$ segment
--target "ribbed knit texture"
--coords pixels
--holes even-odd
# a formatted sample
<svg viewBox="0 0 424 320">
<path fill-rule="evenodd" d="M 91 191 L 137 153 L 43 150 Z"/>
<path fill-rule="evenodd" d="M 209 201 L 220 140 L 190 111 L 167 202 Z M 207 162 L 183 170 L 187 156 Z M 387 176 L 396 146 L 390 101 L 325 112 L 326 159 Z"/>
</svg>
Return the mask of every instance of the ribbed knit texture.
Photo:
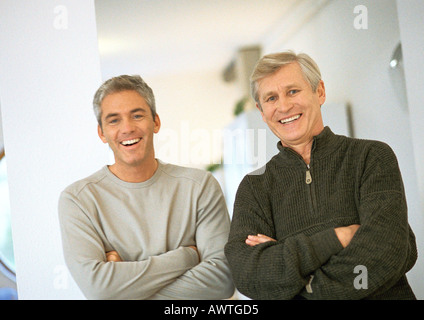
<svg viewBox="0 0 424 320">
<path fill-rule="evenodd" d="M 267 163 L 265 172 L 259 170 L 248 175 L 243 179 L 237 192 L 229 239 L 225 249 L 236 286 L 241 293 L 255 299 L 290 299 L 302 297 L 308 299 L 415 299 L 414 295 L 406 279 L 405 273 L 412 268 L 417 258 L 415 238 L 407 222 L 407 206 L 401 176 L 396 158 L 390 147 L 381 142 L 348 138 L 333 134 L 327 126 L 321 134 L 314 138 L 309 169 L 297 152 L 278 144 L 280 152 Z M 343 249 L 333 228 L 352 224 L 361 225 L 349 245 Z M 264 234 L 278 240 L 251 247 L 245 244 L 246 236 L 259 233 Z M 367 270 L 368 289 L 357 289 L 354 285 L 355 277 L 361 276 L 353 270 L 359 265 L 365 266 Z M 311 184 L 306 182 L 308 170 L 312 179 Z"/>
</svg>

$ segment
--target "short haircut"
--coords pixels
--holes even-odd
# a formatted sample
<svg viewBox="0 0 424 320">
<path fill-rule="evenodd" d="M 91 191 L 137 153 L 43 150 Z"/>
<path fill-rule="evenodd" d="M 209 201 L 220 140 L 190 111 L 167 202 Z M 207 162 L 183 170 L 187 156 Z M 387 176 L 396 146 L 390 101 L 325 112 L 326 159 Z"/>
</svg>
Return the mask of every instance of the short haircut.
<svg viewBox="0 0 424 320">
<path fill-rule="evenodd" d="M 298 63 L 302 71 L 302 73 L 305 79 L 311 86 L 313 92 L 316 92 L 319 83 L 321 79 L 321 74 L 318 66 L 314 60 L 309 55 L 302 53 L 297 54 L 291 51 L 285 51 L 287 52 L 274 53 L 263 56 L 257 63 L 250 77 L 251 91 L 252 96 L 260 108 L 262 108 L 259 99 L 259 81 L 264 78 L 278 71 L 282 67 L 291 63 Z"/>
<path fill-rule="evenodd" d="M 122 75 L 120 76 L 114 77 L 104 82 L 95 93 L 93 101 L 93 109 L 99 125 L 102 126 L 101 120 L 102 112 L 101 108 L 101 104 L 105 97 L 110 94 L 128 90 L 133 90 L 140 94 L 141 97 L 143 97 L 150 108 L 154 120 L 156 116 L 156 111 L 155 100 L 154 95 L 152 90 L 144 81 L 139 75 Z"/>
</svg>

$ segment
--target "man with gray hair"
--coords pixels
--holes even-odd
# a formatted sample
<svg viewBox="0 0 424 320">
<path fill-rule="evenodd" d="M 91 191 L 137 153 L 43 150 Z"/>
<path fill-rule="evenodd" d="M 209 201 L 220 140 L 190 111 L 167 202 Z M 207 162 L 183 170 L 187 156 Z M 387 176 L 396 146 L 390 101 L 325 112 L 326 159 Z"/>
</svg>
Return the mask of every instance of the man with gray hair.
<svg viewBox="0 0 424 320">
<path fill-rule="evenodd" d="M 67 187 L 61 194 L 59 202 L 59 213 L 65 260 L 70 272 L 85 296 L 90 299 L 222 299 L 232 297 L 234 288 L 224 252 L 224 246 L 228 237 L 230 222 L 224 198 L 219 184 L 209 172 L 167 164 L 155 158 L 153 137 L 160 129 L 160 119 L 156 111 L 154 95 L 150 87 L 138 76 L 124 75 L 107 80 L 96 92 L 93 103 L 94 111 L 98 121 L 98 135 L 103 142 L 108 144 L 114 153 L 115 163 L 104 167 L 90 176 Z"/>
<path fill-rule="evenodd" d="M 324 127 L 321 110 L 326 98 L 325 88 L 317 65 L 308 55 L 283 52 L 264 56 L 257 64 L 251 76 L 252 94 L 264 120 L 272 131 L 280 140 L 277 145 L 279 152 L 262 168 L 244 177 L 237 191 L 229 239 L 225 249 L 236 286 L 240 292 L 251 298 L 260 299 L 416 299 L 405 275 L 413 266 L 418 258 L 415 237 L 407 221 L 407 208 L 403 184 L 396 157 L 390 147 L 382 142 L 355 139 L 334 134 L 329 127 Z"/>
</svg>

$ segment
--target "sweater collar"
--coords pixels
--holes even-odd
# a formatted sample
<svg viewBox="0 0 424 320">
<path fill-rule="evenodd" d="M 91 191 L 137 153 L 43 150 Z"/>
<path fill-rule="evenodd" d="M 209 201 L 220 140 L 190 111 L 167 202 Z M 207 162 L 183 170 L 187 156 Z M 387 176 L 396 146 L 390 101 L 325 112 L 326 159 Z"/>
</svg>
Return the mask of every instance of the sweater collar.
<svg viewBox="0 0 424 320">
<path fill-rule="evenodd" d="M 313 141 L 311 153 L 311 161 L 323 158 L 335 151 L 338 147 L 340 141 L 337 137 L 331 130 L 327 125 L 318 135 L 313 137 Z M 281 140 L 276 144 L 280 152 L 279 155 L 285 160 L 295 159 L 296 156 L 303 161 L 300 155 L 298 154 L 291 148 L 282 146 Z"/>
</svg>

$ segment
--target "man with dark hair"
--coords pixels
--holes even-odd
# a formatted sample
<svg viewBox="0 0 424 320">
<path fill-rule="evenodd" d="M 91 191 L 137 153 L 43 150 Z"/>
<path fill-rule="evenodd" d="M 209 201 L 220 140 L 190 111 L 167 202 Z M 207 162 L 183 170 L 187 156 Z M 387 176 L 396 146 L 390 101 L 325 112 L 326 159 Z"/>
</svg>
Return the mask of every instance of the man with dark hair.
<svg viewBox="0 0 424 320">
<path fill-rule="evenodd" d="M 222 192 L 217 181 L 206 171 L 167 164 L 155 158 L 153 136 L 160 130 L 160 118 L 156 112 L 155 101 L 152 91 L 140 77 L 123 75 L 106 81 L 96 92 L 93 104 L 98 123 L 98 134 L 103 143 L 108 143 L 114 154 L 115 164 L 104 167 L 92 175 L 72 184 L 62 192 L 59 202 L 59 212 L 65 260 L 72 275 L 86 297 L 92 299 L 221 299 L 231 297 L 235 291 L 223 249 L 229 233 L 229 218 Z"/>
</svg>

